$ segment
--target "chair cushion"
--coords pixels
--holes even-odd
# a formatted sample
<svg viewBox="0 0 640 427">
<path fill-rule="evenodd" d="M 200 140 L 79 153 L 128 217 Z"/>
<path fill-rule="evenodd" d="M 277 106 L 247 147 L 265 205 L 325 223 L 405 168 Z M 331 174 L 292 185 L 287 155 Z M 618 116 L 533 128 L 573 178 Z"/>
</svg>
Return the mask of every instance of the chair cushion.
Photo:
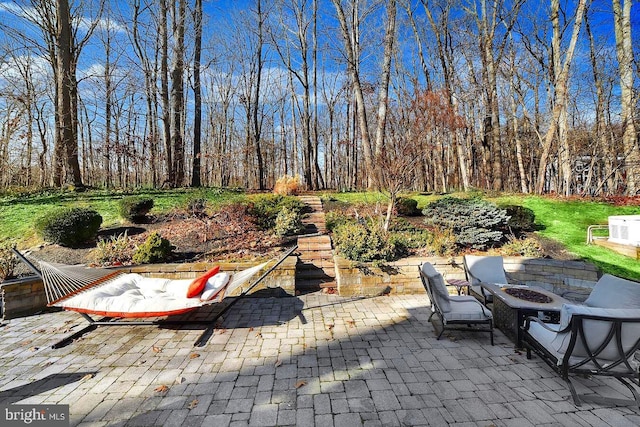
<svg viewBox="0 0 640 427">
<path fill-rule="evenodd" d="M 435 269 L 430 263 L 423 263 L 421 270 L 427 277 L 429 281 L 432 295 L 436 300 L 435 302 L 442 312 L 449 312 L 451 309 L 449 301 L 449 294 L 442 275 L 438 272 Z"/>
<path fill-rule="evenodd" d="M 467 269 L 469 281 L 473 285 L 477 285 L 481 282 L 485 283 L 508 284 L 508 282 L 504 271 L 503 260 L 502 256 L 483 256 L 465 255 L 463 259 L 466 270 Z"/>
<path fill-rule="evenodd" d="M 640 309 L 622 309 L 602 308 L 571 304 L 563 304 L 560 314 L 560 324 L 556 326 L 558 330 L 562 330 L 570 324 L 572 316 L 576 314 L 590 315 L 621 319 L 640 318 Z M 612 326 L 612 322 L 604 320 L 586 319 L 583 322 L 583 329 L 586 333 L 585 339 L 589 348 L 595 351 L 607 338 Z M 640 338 L 640 322 L 622 324 L 622 347 L 625 352 L 632 348 Z M 562 355 L 566 352 L 572 334 L 568 331 L 561 333 L 556 333 L 545 347 Z M 599 355 L 599 359 L 608 360 L 616 360 L 619 354 L 616 343 L 613 339 Z M 571 355 L 578 357 L 586 357 L 588 353 L 579 337 Z M 556 325 L 547 325 L 552 328 Z M 535 324 L 533 322 L 531 326 L 533 328 Z M 531 328 L 530 333 L 534 335 Z"/>
<path fill-rule="evenodd" d="M 483 310 L 482 306 L 474 297 L 468 296 L 450 296 L 450 311 L 443 313 L 443 323 L 446 323 L 450 321 L 481 321 L 491 319 L 492 315 L 490 311 L 486 309 Z"/>
<path fill-rule="evenodd" d="M 640 283 L 620 278 L 605 273 L 597 282 L 584 304 L 588 306 L 595 307 L 613 308 L 622 309 L 631 309 L 633 308 L 640 309 Z"/>
</svg>

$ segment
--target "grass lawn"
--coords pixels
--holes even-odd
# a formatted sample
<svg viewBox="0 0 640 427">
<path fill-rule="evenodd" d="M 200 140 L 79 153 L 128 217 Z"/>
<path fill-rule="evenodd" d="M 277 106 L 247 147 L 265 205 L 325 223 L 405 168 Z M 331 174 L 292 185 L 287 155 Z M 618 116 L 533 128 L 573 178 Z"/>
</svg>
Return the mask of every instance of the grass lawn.
<svg viewBox="0 0 640 427">
<path fill-rule="evenodd" d="M 176 207 L 187 206 L 189 200 L 197 198 L 206 198 L 209 207 L 214 207 L 222 203 L 246 199 L 246 195 L 238 192 L 224 191 L 217 189 L 178 189 L 174 190 L 143 190 L 126 193 L 102 190 L 88 191 L 83 193 L 61 192 L 41 193 L 30 195 L 0 197 L 0 240 L 9 239 L 16 241 L 20 247 L 39 243 L 39 239 L 35 232 L 33 225 L 34 220 L 44 214 L 59 207 L 87 207 L 95 210 L 103 217 L 102 228 L 116 226 L 122 223 L 118 210 L 118 202 L 121 198 L 131 195 L 147 196 L 154 199 L 154 207 L 151 213 L 156 215 L 165 213 Z"/>
<path fill-rule="evenodd" d="M 501 205 L 511 204 L 524 206 L 533 210 L 536 217 L 536 222 L 542 229 L 536 232 L 542 236 L 559 242 L 579 258 L 594 263 L 604 272 L 640 281 L 640 261 L 616 253 L 603 247 L 586 244 L 587 226 L 597 224 L 607 224 L 608 215 L 623 215 L 640 214 L 640 207 L 634 206 L 615 206 L 606 203 L 587 201 L 565 200 L 556 198 L 524 195 L 503 195 L 498 197 L 486 197 L 486 199 Z M 379 193 L 332 193 L 333 197 L 341 201 L 352 203 L 387 203 L 388 198 Z M 418 208 L 422 209 L 429 203 L 442 196 L 432 195 L 420 195 L 412 194 L 411 197 L 418 201 Z M 469 197 L 463 193 L 451 195 L 458 197 Z"/>
</svg>

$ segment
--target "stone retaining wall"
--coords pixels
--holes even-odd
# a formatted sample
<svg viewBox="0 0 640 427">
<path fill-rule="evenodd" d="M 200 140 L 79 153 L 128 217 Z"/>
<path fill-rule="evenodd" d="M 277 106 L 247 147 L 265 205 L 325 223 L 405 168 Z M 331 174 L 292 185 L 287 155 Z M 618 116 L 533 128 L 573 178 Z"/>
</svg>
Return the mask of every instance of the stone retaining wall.
<svg viewBox="0 0 640 427">
<path fill-rule="evenodd" d="M 430 262 L 446 278 L 466 279 L 461 257 L 414 257 L 388 263 L 380 267 L 375 267 L 369 264 L 357 263 L 335 256 L 336 278 L 339 294 L 345 296 L 367 295 L 425 293 L 424 289 L 420 280 L 418 268 L 422 262 Z M 588 294 L 590 289 L 600 276 L 599 270 L 592 264 L 579 261 L 566 261 L 518 257 L 504 257 L 505 271 L 510 282 L 540 286 L 560 295 L 573 291 L 577 294 L 576 298 Z"/>
<path fill-rule="evenodd" d="M 6 281 L 0 284 L 0 320 L 4 320 L 31 315 L 41 311 L 46 308 L 47 301 L 42 281 L 37 275 L 24 278 Z"/>
</svg>

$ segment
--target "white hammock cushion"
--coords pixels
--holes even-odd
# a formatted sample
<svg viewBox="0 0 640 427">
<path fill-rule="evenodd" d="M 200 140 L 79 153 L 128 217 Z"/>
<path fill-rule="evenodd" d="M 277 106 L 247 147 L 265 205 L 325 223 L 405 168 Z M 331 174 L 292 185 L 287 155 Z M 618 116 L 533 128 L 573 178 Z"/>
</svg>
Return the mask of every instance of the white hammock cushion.
<svg viewBox="0 0 640 427">
<path fill-rule="evenodd" d="M 185 313 L 206 303 L 216 302 L 213 300 L 204 302 L 198 297 L 186 298 L 187 289 L 194 279 L 176 280 L 144 277 L 138 274 L 121 274 L 110 282 L 82 292 L 61 301 L 55 305 L 69 310 L 112 317 L 160 317 Z"/>
</svg>

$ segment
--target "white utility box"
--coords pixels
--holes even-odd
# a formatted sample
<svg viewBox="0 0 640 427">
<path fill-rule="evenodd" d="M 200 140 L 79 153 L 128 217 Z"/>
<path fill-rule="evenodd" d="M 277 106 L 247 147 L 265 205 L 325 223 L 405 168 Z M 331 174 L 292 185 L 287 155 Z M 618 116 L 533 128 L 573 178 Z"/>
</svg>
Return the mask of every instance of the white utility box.
<svg viewBox="0 0 640 427">
<path fill-rule="evenodd" d="M 622 215 L 620 216 L 612 216 L 608 217 L 609 237 L 609 241 L 620 244 L 636 246 L 640 246 L 640 215 Z"/>
</svg>

